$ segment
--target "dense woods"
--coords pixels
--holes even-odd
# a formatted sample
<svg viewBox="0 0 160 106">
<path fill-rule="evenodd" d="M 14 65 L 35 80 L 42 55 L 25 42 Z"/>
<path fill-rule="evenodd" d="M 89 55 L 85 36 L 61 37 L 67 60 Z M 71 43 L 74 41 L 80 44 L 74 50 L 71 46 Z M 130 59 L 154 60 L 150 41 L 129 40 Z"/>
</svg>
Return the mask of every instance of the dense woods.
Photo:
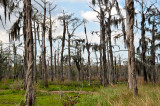
<svg viewBox="0 0 160 106">
<path fill-rule="evenodd" d="M 99 29 L 94 30 L 90 32 L 89 27 L 90 20 L 83 19 L 65 10 L 61 11 L 58 16 L 54 15 L 57 7 L 58 8 L 57 4 L 48 0 L 0 0 L 0 5 L 3 9 L 3 13 L 0 13 L 0 24 L 5 30 L 6 21 L 10 21 L 12 17 L 16 16 L 16 20 L 13 24 L 11 28 L 7 30 L 9 43 L 0 42 L 0 79 L 1 83 L 4 81 L 8 81 L 12 80 L 12 83 L 17 82 L 16 87 L 21 80 L 21 86 L 19 90 L 25 91 L 25 100 L 20 103 L 22 105 L 32 106 L 33 105 L 38 105 L 36 98 L 39 92 L 44 93 L 55 90 L 54 86 L 52 90 L 50 90 L 50 86 L 61 84 L 65 86 L 70 83 L 74 89 L 66 89 L 69 91 L 73 91 L 78 83 L 83 88 L 88 87 L 101 89 L 101 87 L 111 89 L 108 87 L 115 87 L 122 89 L 125 87 L 119 87 L 119 84 L 128 88 L 128 95 L 131 91 L 134 97 L 141 95 L 142 89 L 140 84 L 149 85 L 152 83 L 152 87 L 159 87 L 160 63 L 159 64 L 160 54 L 159 50 L 160 46 L 160 32 L 159 28 L 160 24 L 160 1 L 142 0 L 124 0 L 125 4 L 123 8 L 119 3 L 119 0 L 90 0 L 88 4 L 91 10 L 97 14 L 98 26 Z M 71 106 L 78 103 L 78 101 L 68 96 L 62 102 L 64 106 Z M 91 35 L 97 36 L 99 39 L 98 43 L 92 42 L 90 39 Z M 59 28 L 56 27 L 61 27 L 61 35 L 55 35 L 55 31 Z M 135 45 L 135 38 L 139 32 L 139 43 Z M 63 96 L 61 88 L 58 88 L 60 98 Z M 84 37 L 83 38 L 78 35 L 79 31 L 83 32 Z M 125 58 L 121 58 L 121 54 L 125 54 Z M 113 15 L 113 9 L 117 13 Z M 99 105 L 109 105 L 107 104 L 96 104 Z M 56 22 L 61 24 L 57 26 Z M 116 44 L 120 41 L 120 45 Z M 140 87 L 140 93 L 138 92 Z M 4 88 L 0 88 L 0 90 Z"/>
</svg>

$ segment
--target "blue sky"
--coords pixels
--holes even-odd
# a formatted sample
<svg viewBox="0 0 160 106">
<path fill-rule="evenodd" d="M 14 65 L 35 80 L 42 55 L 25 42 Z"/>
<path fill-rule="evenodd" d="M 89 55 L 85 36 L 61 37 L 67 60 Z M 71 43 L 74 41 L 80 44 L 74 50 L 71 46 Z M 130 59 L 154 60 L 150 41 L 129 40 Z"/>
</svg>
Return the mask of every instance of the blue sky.
<svg viewBox="0 0 160 106">
<path fill-rule="evenodd" d="M 70 14 L 70 13 L 74 13 L 74 16 L 79 18 L 82 19 L 84 18 L 88 20 L 88 23 L 86 24 L 87 28 L 87 32 L 89 40 L 89 42 L 99 43 L 99 37 L 95 35 L 93 37 L 90 32 L 93 31 L 99 31 L 99 23 L 95 22 L 96 21 L 97 21 L 96 15 L 98 15 L 94 12 L 93 12 L 91 8 L 89 7 L 91 0 L 47 0 L 51 2 L 54 1 L 54 2 L 57 6 L 56 10 L 52 13 L 52 19 L 56 19 L 61 14 L 63 10 L 67 13 Z M 3 28 L 1 24 L 0 25 L 0 34 L 1 32 L 0 38 L 4 43 L 8 43 L 8 36 L 7 32 Z M 54 39 L 57 36 L 62 35 L 63 29 L 60 22 L 58 21 L 56 21 L 55 26 L 56 24 L 57 28 L 55 32 L 53 34 Z M 80 37 L 84 39 L 85 37 L 83 29 L 83 24 L 82 26 L 78 28 L 75 34 Z M 125 0 L 118 0 L 119 3 L 122 10 L 122 14 L 124 15 L 125 18 L 125 12 L 123 8 L 124 8 Z M 9 29 L 13 23 L 13 22 L 17 19 L 13 16 L 10 23 L 8 20 L 6 24 L 6 29 Z M 119 38 L 121 39 L 117 40 L 117 44 L 121 46 L 119 47 L 123 50 L 125 49 L 124 47 L 123 38 Z M 116 56 L 121 55 L 123 59 L 127 58 L 128 55 L 127 52 L 120 52 L 113 55 Z M 135 46 L 137 47 L 139 40 L 140 36 L 140 32 L 138 31 L 139 32 L 135 34 Z M 95 57 L 93 52 L 92 51 L 91 57 L 93 60 L 94 61 L 95 61 Z M 43 10 L 38 6 L 36 4 L 36 7 L 38 7 L 38 10 L 43 13 Z M 85 58 L 86 59 L 87 59 L 87 55 L 86 51 L 83 55 Z M 53 43 L 54 46 L 57 50 L 57 43 Z M 3 10 L 4 9 L 0 8 L 0 13 L 3 14 Z M 38 55 L 40 55 L 39 51 L 40 51 L 39 45 L 38 47 Z M 49 44 L 50 43 L 46 42 L 46 46 L 49 46 Z M 46 35 L 46 39 L 48 42 L 48 35 Z M 112 43 L 114 46 L 114 41 L 112 37 Z M 140 16 L 139 16 L 137 18 L 140 22 Z M 117 49 L 115 46 L 114 51 L 117 51 Z M 20 49 L 19 53 L 22 54 L 22 52 Z M 34 0 L 33 2 L 32 0 L 32 4 L 35 4 Z M 115 13 L 115 10 L 111 11 L 114 13 Z M 49 53 L 49 48 L 47 49 L 48 53 Z M 39 2 L 42 0 L 36 0 Z M 98 8 L 96 7 L 94 8 L 98 10 Z M 121 33 L 121 31 L 118 31 L 118 33 Z M 136 5 L 136 6 L 138 10 L 137 3 Z M 111 34 L 114 35 L 115 33 Z M 111 29 L 114 30 L 114 29 L 115 28 Z M 67 53 L 67 51 L 64 52 Z M 17 44 L 19 43 L 18 41 Z M 149 0 L 145 0 L 147 1 Z"/>
</svg>

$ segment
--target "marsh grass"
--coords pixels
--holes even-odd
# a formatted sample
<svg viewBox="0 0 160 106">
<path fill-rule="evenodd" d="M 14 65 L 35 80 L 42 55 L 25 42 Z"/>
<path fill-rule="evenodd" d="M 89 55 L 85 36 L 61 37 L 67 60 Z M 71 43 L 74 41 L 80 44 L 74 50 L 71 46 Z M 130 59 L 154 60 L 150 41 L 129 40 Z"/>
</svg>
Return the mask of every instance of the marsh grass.
<svg viewBox="0 0 160 106">
<path fill-rule="evenodd" d="M 110 106 L 131 106 L 158 106 L 160 103 L 160 86 L 151 86 L 151 84 L 147 85 L 139 85 L 139 92 L 138 96 L 134 97 L 132 91 L 129 91 L 126 85 L 124 84 L 122 85 L 110 86 L 106 88 L 102 88 L 99 90 L 98 91 L 97 95 L 88 95 L 83 97 L 85 98 L 82 98 L 77 106 Z"/>
<path fill-rule="evenodd" d="M 88 86 L 88 83 L 86 82 L 82 85 L 80 81 L 80 83 L 74 82 L 57 82 L 59 83 L 52 82 L 48 82 L 50 83 L 48 88 L 44 88 L 42 84 L 44 84 L 42 82 L 38 82 L 38 84 L 35 84 L 36 94 L 37 98 L 36 99 L 36 106 L 64 106 L 62 105 L 70 106 L 72 105 L 79 106 L 127 106 L 133 105 L 134 106 L 158 106 L 160 103 L 160 84 L 158 84 L 154 86 L 153 87 L 151 83 L 147 84 L 142 83 L 138 85 L 138 96 L 134 97 L 132 93 L 134 93 L 132 91 L 128 90 L 127 85 L 128 84 L 117 84 L 113 86 L 110 86 L 104 87 L 96 85 Z M 0 82 L 0 106 L 16 106 L 23 105 L 24 98 L 25 92 L 24 90 L 11 89 L 10 85 L 15 84 L 15 86 L 17 82 L 13 82 L 13 80 L 8 80 Z M 69 93 L 63 93 L 63 95 L 50 93 L 50 91 L 60 91 L 58 90 L 67 91 L 94 91 L 94 93 L 93 94 L 89 94 Z M 40 92 L 40 90 L 46 91 L 48 92 Z"/>
<path fill-rule="evenodd" d="M 59 82 L 49 82 L 49 87 L 47 88 L 45 88 L 43 82 L 39 82 L 38 86 L 37 84 L 38 88 L 42 89 L 40 90 L 56 91 L 97 91 L 95 90 L 99 89 L 99 85 L 95 84 L 93 84 L 90 86 L 89 87 L 88 82 L 85 82 L 83 85 L 82 82 L 78 82 L 74 81 L 71 82 L 67 81 L 62 82 L 58 81 Z"/>
</svg>

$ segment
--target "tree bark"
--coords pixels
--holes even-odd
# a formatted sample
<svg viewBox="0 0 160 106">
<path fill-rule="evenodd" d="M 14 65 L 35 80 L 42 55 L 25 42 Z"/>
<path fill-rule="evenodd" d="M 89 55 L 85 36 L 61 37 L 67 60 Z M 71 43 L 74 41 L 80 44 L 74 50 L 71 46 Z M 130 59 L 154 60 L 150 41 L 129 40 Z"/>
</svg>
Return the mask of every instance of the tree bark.
<svg viewBox="0 0 160 106">
<path fill-rule="evenodd" d="M 152 37 L 151 50 L 151 61 L 152 75 L 152 85 L 155 85 L 156 79 L 155 65 L 155 16 L 154 16 L 152 28 Z"/>
<path fill-rule="evenodd" d="M 33 76 L 33 70 L 34 72 L 33 68 L 34 64 L 33 49 L 33 38 L 32 31 L 31 16 L 32 18 L 31 13 L 32 11 L 31 0 L 25 0 L 24 2 L 26 5 L 26 11 L 27 27 L 27 40 L 26 38 L 27 42 L 27 57 L 28 69 L 26 74 L 26 78 L 27 86 L 25 97 L 25 102 L 27 106 L 32 106 L 35 102 L 35 93 L 33 83 L 34 85 Z"/>
<path fill-rule="evenodd" d="M 64 81 L 63 72 L 63 55 L 65 43 L 65 39 L 66 29 L 66 23 L 65 14 L 63 10 L 63 32 L 62 45 L 61 58 L 61 81 Z"/>
<path fill-rule="evenodd" d="M 110 71 L 109 69 L 110 73 L 110 77 L 109 82 L 110 84 L 114 84 L 114 71 L 113 58 L 112 46 L 111 41 L 111 13 L 109 13 L 108 24 L 107 22 L 108 29 L 107 33 L 108 33 L 109 47 L 109 52 L 110 56 L 109 54 L 110 58 L 110 66 L 111 64 L 110 69 Z"/>
<path fill-rule="evenodd" d="M 142 47 L 142 62 L 143 66 L 142 67 L 144 79 L 144 82 L 147 83 L 147 75 L 145 63 L 146 63 L 146 48 L 145 35 L 145 20 L 144 7 L 143 8 L 144 3 L 143 0 L 142 1 L 142 5 L 141 3 L 142 7 L 142 12 L 141 16 L 142 14 L 141 28 L 141 33 Z"/>
<path fill-rule="evenodd" d="M 26 11 L 26 5 L 24 2 L 24 8 L 23 9 L 24 13 L 23 20 L 23 32 L 24 46 L 24 65 L 23 63 L 24 69 L 24 74 L 25 75 L 23 76 L 26 76 L 27 68 L 28 68 L 27 63 L 27 46 L 26 42 L 27 34 L 26 30 L 27 26 Z M 25 77 L 24 77 L 24 90 L 26 90 L 26 81 Z"/>
<path fill-rule="evenodd" d="M 86 45 L 88 56 L 88 65 L 89 79 L 89 87 L 91 84 L 91 72 L 90 59 L 90 46 L 88 42 L 87 32 L 85 24 L 85 21 L 84 23 L 84 28 L 86 39 Z"/>
<path fill-rule="evenodd" d="M 102 84 L 103 79 L 102 76 L 103 71 L 102 60 L 102 48 L 101 47 L 102 39 L 100 37 L 100 45 L 99 49 L 100 53 L 100 81 L 99 82 L 101 86 Z"/>
<path fill-rule="evenodd" d="M 67 23 L 67 27 L 68 39 L 68 61 L 69 69 L 69 73 L 68 78 L 70 82 L 71 80 L 71 76 L 72 78 L 71 73 L 72 75 L 71 68 L 71 62 L 70 49 L 70 42 L 71 36 L 69 32 L 68 25 L 68 21 Z"/>
<path fill-rule="evenodd" d="M 40 78 L 41 79 L 43 80 L 43 73 L 42 70 L 43 72 L 42 65 L 42 60 L 40 55 L 39 58 L 39 66 Z"/>
<path fill-rule="evenodd" d="M 54 78 L 57 78 L 57 67 L 56 63 L 57 63 L 56 59 L 56 55 L 57 51 L 55 51 L 54 56 L 54 69 L 55 73 L 54 74 Z"/>
<path fill-rule="evenodd" d="M 53 60 L 52 62 L 53 57 L 52 48 L 52 25 L 51 21 L 52 23 L 51 16 L 51 10 L 49 11 L 50 17 L 50 25 L 49 34 L 50 48 L 50 52 L 51 58 L 50 59 L 51 63 L 50 61 L 51 69 L 51 81 L 53 81 Z M 50 8 L 50 7 L 49 6 L 49 8 Z"/>
<path fill-rule="evenodd" d="M 105 20 L 104 10 L 103 12 L 102 8 L 100 8 L 100 35 L 102 38 L 102 43 L 103 57 L 103 86 L 107 86 L 108 85 L 107 72 L 106 59 L 106 39 L 105 35 L 106 37 L 105 31 L 104 18 Z"/>
<path fill-rule="evenodd" d="M 57 70 L 57 78 L 61 77 L 60 76 L 60 61 L 59 56 L 60 58 L 59 54 L 60 56 L 59 50 L 60 52 L 59 47 L 59 41 L 58 43 L 58 47 L 57 54 L 58 52 L 57 64 L 58 65 Z"/>
<path fill-rule="evenodd" d="M 47 87 L 48 87 L 48 81 L 47 76 L 46 63 L 46 53 L 45 40 L 45 35 L 46 27 L 45 29 L 46 17 L 46 0 L 44 0 L 44 12 L 43 23 L 43 27 L 42 25 L 43 29 L 43 68 L 44 72 L 43 70 L 44 74 L 44 86 Z"/>
<path fill-rule="evenodd" d="M 115 59 L 114 72 L 115 73 L 114 76 L 114 80 L 116 84 L 117 82 L 118 79 L 117 78 L 118 71 L 117 73 L 118 69 L 117 68 L 116 57 L 115 58 Z"/>
<path fill-rule="evenodd" d="M 127 34 L 126 32 L 128 39 L 127 37 L 128 43 L 128 79 L 129 89 L 133 89 L 133 94 L 136 95 L 137 95 L 138 91 L 137 86 L 136 76 L 135 69 L 135 52 L 134 48 L 135 50 L 134 45 L 134 32 L 133 34 L 134 28 L 134 0 L 127 0 L 125 1 L 126 5 L 126 20 L 127 30 Z"/>
<path fill-rule="evenodd" d="M 36 23 L 35 25 L 36 22 L 34 20 L 34 79 L 37 84 L 37 67 L 36 60 L 37 52 L 36 39 Z"/>
</svg>

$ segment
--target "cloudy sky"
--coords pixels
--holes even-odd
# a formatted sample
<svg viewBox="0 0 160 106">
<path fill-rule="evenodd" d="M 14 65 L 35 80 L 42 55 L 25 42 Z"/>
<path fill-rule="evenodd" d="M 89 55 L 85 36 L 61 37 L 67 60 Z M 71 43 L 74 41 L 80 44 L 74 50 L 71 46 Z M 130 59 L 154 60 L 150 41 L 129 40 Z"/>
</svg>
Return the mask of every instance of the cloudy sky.
<svg viewBox="0 0 160 106">
<path fill-rule="evenodd" d="M 89 42 L 95 43 L 99 43 L 99 38 L 97 35 L 93 35 L 92 36 L 91 31 L 99 31 L 99 24 L 97 18 L 97 14 L 89 7 L 91 0 L 47 0 L 57 5 L 57 8 L 52 13 L 52 19 L 56 19 L 57 17 L 61 15 L 63 10 L 68 14 L 74 13 L 74 17 L 77 17 L 81 19 L 87 19 L 88 21 L 87 25 L 86 23 L 87 28 L 87 32 L 89 40 Z M 5 30 L 3 27 L 1 23 L 0 24 L 0 40 L 4 42 L 2 43 L 8 43 L 8 34 L 6 30 L 10 29 L 10 28 L 15 21 L 16 19 L 17 18 L 13 15 L 10 22 L 8 19 L 6 24 L 5 25 Z M 57 21 L 56 20 L 55 26 L 57 26 L 56 30 L 53 34 L 53 38 L 57 38 L 55 37 L 58 36 L 62 35 L 63 29 L 61 25 L 61 22 Z M 83 30 L 83 26 L 80 26 L 75 33 L 78 37 L 85 39 L 84 31 Z M 122 13 L 125 17 L 125 12 L 123 8 L 124 8 L 125 0 L 118 0 L 119 3 L 122 10 Z M 125 50 L 123 40 L 122 38 L 115 43 L 118 45 L 120 45 L 121 50 Z M 127 52 L 122 52 L 120 53 L 114 53 L 115 56 L 118 56 L 119 54 L 123 57 L 121 58 L 127 58 Z M 136 33 L 135 36 L 135 45 L 138 45 L 139 39 L 140 38 L 139 33 Z M 43 13 L 43 11 L 40 6 L 39 6 L 32 0 L 32 4 L 36 7 L 38 8 L 39 12 Z M 3 14 L 3 10 L 4 9 L 0 8 L 0 14 L 1 14 L 3 19 L 4 19 Z M 112 11 L 112 14 L 116 14 L 116 10 L 114 8 Z M 40 55 L 40 49 L 38 46 L 38 55 Z M 56 49 L 57 47 L 57 43 L 56 43 L 54 44 L 53 44 Z M 112 44 L 115 45 L 113 38 L 112 39 Z M 50 43 L 46 43 L 47 48 L 48 47 Z M 93 57 L 94 60 L 94 54 L 93 52 L 91 56 Z M 115 51 L 119 50 L 115 47 L 114 50 Z M 84 57 L 88 56 L 86 55 L 88 54 L 84 53 Z M 99 10 L 96 6 L 95 9 L 99 11 Z M 115 32 L 111 34 L 113 35 L 116 34 Z M 23 51 L 19 51 L 20 55 L 22 52 Z M 116 31 L 119 33 L 121 33 L 121 31 Z M 36 0 L 39 2 L 42 0 Z M 48 35 L 45 36 L 48 37 Z M 18 41 L 17 44 L 19 43 Z"/>
</svg>

